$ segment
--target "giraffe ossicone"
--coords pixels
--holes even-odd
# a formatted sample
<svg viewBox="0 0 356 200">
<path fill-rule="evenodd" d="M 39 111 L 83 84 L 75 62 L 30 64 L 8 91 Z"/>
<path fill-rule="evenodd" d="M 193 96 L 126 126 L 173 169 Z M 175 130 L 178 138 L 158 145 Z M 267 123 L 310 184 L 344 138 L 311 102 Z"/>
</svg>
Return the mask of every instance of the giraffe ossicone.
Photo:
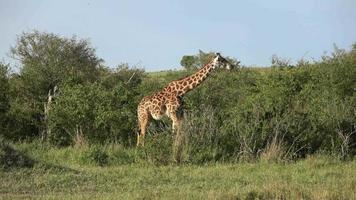
<svg viewBox="0 0 356 200">
<path fill-rule="evenodd" d="M 177 80 L 171 82 L 167 85 L 160 91 L 155 93 L 152 95 L 144 97 L 141 101 L 138 106 L 137 112 L 138 116 L 138 123 L 140 131 L 137 136 L 137 146 L 144 145 L 144 139 L 149 123 L 151 119 L 159 120 L 166 114 L 172 121 L 172 126 L 173 132 L 179 133 L 183 117 L 182 99 L 183 95 L 195 88 L 203 82 L 215 68 L 223 68 L 229 70 L 233 67 L 224 57 L 222 57 L 218 52 L 215 57 L 207 64 L 200 69 L 195 73 L 187 77 Z"/>
</svg>

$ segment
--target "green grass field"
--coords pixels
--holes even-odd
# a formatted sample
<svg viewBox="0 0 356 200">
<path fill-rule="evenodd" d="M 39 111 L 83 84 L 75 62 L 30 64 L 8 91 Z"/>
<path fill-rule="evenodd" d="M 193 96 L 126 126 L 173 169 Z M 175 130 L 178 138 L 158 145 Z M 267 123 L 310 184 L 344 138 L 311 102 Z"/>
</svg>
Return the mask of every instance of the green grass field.
<svg viewBox="0 0 356 200">
<path fill-rule="evenodd" d="M 247 163 L 212 163 L 204 165 L 181 164 L 155 165 L 148 162 L 136 162 L 124 165 L 110 164 L 102 167 L 96 164 L 80 161 L 80 155 L 82 151 L 71 148 L 42 150 L 27 146 L 16 145 L 7 150 L 3 148 L 1 156 L 3 166 L 0 171 L 0 199 L 146 199 L 356 199 L 356 161 L 342 161 L 325 156 L 315 156 L 294 162 L 284 163 L 263 162 L 259 161 Z"/>
</svg>

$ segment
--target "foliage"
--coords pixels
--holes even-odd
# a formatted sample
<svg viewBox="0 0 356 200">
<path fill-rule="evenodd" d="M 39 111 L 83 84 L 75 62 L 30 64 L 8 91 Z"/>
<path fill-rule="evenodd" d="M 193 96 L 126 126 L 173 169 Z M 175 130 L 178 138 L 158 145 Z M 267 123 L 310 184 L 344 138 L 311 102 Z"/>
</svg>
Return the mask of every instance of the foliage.
<svg viewBox="0 0 356 200">
<path fill-rule="evenodd" d="M 14 58 L 22 62 L 22 67 L 20 73 L 27 85 L 29 90 L 38 95 L 47 95 L 48 90 L 64 81 L 68 81 L 76 83 L 91 82 L 97 79 L 98 66 L 103 61 L 95 55 L 95 49 L 91 47 L 90 43 L 86 40 L 78 39 L 76 37 L 68 38 L 61 37 L 57 35 L 35 31 L 24 33 L 18 37 L 16 45 L 10 49 Z"/>
<path fill-rule="evenodd" d="M 197 62 L 196 64 L 196 57 L 191 55 L 184 55 L 181 60 L 180 62 L 181 66 L 182 66 L 186 69 L 196 69 L 200 66 L 196 66 Z"/>
<path fill-rule="evenodd" d="M 5 130 L 7 116 L 6 115 L 9 109 L 9 81 L 8 74 L 9 66 L 5 64 L 0 62 L 0 135 L 1 138 L 2 134 L 6 132 L 6 128 Z"/>
<path fill-rule="evenodd" d="M 19 36 L 15 46 L 10 49 L 13 57 L 21 62 L 21 66 L 19 74 L 14 74 L 10 82 L 10 89 L 11 93 L 10 100 L 10 109 L 9 113 L 10 119 L 10 127 L 15 127 L 8 130 L 8 134 L 15 139 L 19 139 L 32 138 L 33 136 L 43 134 L 48 125 L 46 121 L 45 104 L 48 100 L 50 94 L 55 95 L 55 87 L 60 88 L 60 84 L 82 84 L 91 83 L 99 79 L 99 68 L 102 60 L 95 55 L 95 49 L 91 47 L 89 41 L 75 38 L 77 37 L 67 38 L 49 33 L 33 31 L 25 33 Z"/>
<path fill-rule="evenodd" d="M 184 97 L 185 116 L 183 141 L 182 161 L 192 163 L 221 162 L 234 162 L 244 160 L 262 160 L 276 162 L 283 162 L 321 152 L 332 154 L 344 159 L 353 158 L 356 154 L 356 98 L 355 94 L 356 82 L 356 45 L 349 51 L 336 48 L 330 56 L 323 56 L 320 62 L 299 61 L 295 66 L 287 60 L 274 55 L 272 66 L 268 68 L 242 68 L 238 70 L 214 72 L 204 83 Z M 21 35 L 12 51 L 15 58 L 19 59 L 22 65 L 20 72 L 8 75 L 8 65 L 0 64 L 0 118 L 2 135 L 8 140 L 16 141 L 42 139 L 51 145 L 72 146 L 79 149 L 89 145 L 101 145 L 109 143 L 120 144 L 124 149 L 134 145 L 137 131 L 136 108 L 142 97 L 158 91 L 170 81 L 192 74 L 197 67 L 206 64 L 214 53 L 201 51 L 196 55 L 183 56 L 182 63 L 186 70 L 157 73 L 146 73 L 141 69 L 122 64 L 113 69 L 102 65 L 102 60 L 95 55 L 95 51 L 87 40 L 81 40 L 74 37 L 69 39 L 52 34 L 35 31 Z M 124 163 L 130 163 L 137 159 L 133 154 L 152 163 L 169 164 L 172 158 L 172 140 L 170 120 L 166 118 L 162 123 L 153 123 L 149 128 L 146 147 L 136 152 L 123 153 L 127 159 Z M 95 160 L 105 165 L 105 155 L 98 151 L 91 156 Z M 239 64 L 236 59 L 228 58 L 234 64 Z"/>
<path fill-rule="evenodd" d="M 215 52 L 207 52 L 207 53 L 201 50 L 200 49 L 197 55 L 184 55 L 181 60 L 180 63 L 183 68 L 187 70 L 195 70 L 199 68 L 208 64 L 215 55 Z M 239 63 L 236 59 L 227 57 L 227 60 L 232 64 L 237 67 Z"/>
<path fill-rule="evenodd" d="M 73 144 L 77 134 L 82 134 L 91 143 L 102 143 L 106 141 L 119 142 L 126 144 L 130 141 L 127 140 L 134 135 L 134 127 L 136 126 L 135 109 L 138 102 L 138 85 L 141 81 L 142 71 L 137 69 L 130 69 L 123 67 L 114 72 L 110 72 L 107 68 L 103 73 L 101 81 L 84 85 L 80 84 L 72 86 L 70 85 L 63 85 L 53 105 L 49 118 L 53 133 L 50 137 L 51 141 L 57 144 L 64 145 Z M 128 75 L 135 76 L 128 80 Z"/>
</svg>

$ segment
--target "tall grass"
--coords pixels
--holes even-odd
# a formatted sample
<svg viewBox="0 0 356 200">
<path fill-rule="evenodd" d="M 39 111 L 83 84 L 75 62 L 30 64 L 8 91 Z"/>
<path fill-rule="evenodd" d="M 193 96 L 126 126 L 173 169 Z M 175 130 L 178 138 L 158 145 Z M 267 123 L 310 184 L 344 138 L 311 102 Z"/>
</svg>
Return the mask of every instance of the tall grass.
<svg viewBox="0 0 356 200">
<path fill-rule="evenodd" d="M 8 168 L 0 168 L 0 199 L 7 199 L 96 199 L 230 199 L 355 199 L 355 179 L 356 165 L 355 161 L 342 161 L 334 157 L 317 155 L 311 156 L 292 163 L 260 162 L 232 164 L 207 163 L 203 165 L 162 165 L 166 159 L 171 159 L 170 153 L 163 150 L 159 153 L 156 149 L 161 147 L 155 145 L 163 144 L 160 137 L 156 138 L 153 134 L 149 142 L 153 146 L 148 146 L 142 149 L 134 149 L 123 148 L 119 145 L 115 144 L 103 146 L 84 146 L 79 149 L 71 147 L 60 148 L 40 146 L 36 143 L 9 145 L 15 153 L 13 159 L 25 159 L 32 160 L 32 165 L 19 165 Z M 172 142 L 172 138 L 166 140 Z"/>
</svg>

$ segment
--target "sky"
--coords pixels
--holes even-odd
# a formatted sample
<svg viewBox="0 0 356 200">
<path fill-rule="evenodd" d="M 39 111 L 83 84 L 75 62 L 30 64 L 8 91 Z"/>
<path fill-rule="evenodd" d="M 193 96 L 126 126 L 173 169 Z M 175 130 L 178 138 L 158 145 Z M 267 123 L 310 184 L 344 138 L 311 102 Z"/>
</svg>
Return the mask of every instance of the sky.
<svg viewBox="0 0 356 200">
<path fill-rule="evenodd" d="M 300 0 L 296 1 L 278 0 L 262 1 L 256 0 L 242 1 L 232 0 L 206 1 L 196 0 L 70 0 L 53 1 L 43 0 L 0 0 L 0 60 L 7 62 L 13 62 L 9 56 L 9 48 L 15 45 L 17 37 L 23 32 L 34 30 L 45 31 L 67 37 L 75 35 L 79 38 L 89 39 L 98 56 L 105 60 L 105 64 L 111 67 L 124 63 L 145 68 L 148 72 L 180 68 L 180 61 L 183 55 L 192 55 L 197 54 L 199 50 L 220 52 L 224 55 L 238 59 L 244 66 L 270 66 L 272 54 L 289 59 L 295 62 L 301 58 L 318 60 L 323 54 L 332 52 L 335 44 L 340 48 L 350 49 L 352 44 L 356 42 L 356 0 Z"/>
</svg>

